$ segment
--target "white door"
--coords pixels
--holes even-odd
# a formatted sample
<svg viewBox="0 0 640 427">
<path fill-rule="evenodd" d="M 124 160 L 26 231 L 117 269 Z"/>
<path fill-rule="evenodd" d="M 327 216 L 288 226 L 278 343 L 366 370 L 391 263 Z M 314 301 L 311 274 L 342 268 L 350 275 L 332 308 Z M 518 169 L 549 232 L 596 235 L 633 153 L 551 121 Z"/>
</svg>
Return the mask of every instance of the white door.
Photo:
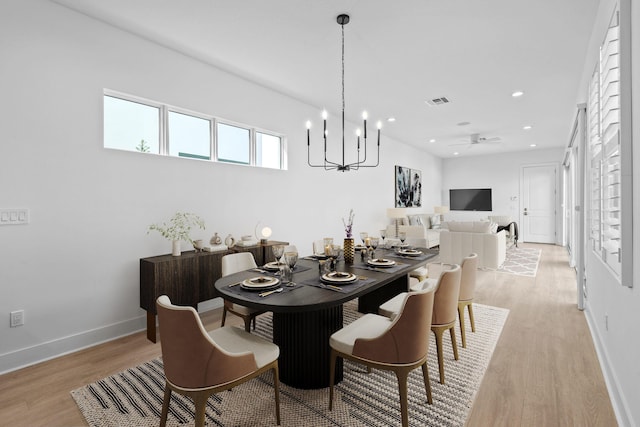
<svg viewBox="0 0 640 427">
<path fill-rule="evenodd" d="M 523 187 L 522 196 L 521 228 L 519 237 L 520 241 L 539 243 L 555 243 L 556 239 L 556 185 L 557 165 L 522 166 L 522 183 Z"/>
</svg>

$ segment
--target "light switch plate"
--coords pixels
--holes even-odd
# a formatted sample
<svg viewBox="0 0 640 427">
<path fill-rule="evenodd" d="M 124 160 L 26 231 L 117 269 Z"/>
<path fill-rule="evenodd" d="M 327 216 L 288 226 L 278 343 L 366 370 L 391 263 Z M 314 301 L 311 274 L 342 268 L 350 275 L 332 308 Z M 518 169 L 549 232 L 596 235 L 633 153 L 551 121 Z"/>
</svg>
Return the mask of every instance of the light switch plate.
<svg viewBox="0 0 640 427">
<path fill-rule="evenodd" d="M 29 209 L 23 208 L 17 208 L 13 209 L 9 208 L 0 209 L 0 225 L 12 225 L 29 224 Z"/>
</svg>

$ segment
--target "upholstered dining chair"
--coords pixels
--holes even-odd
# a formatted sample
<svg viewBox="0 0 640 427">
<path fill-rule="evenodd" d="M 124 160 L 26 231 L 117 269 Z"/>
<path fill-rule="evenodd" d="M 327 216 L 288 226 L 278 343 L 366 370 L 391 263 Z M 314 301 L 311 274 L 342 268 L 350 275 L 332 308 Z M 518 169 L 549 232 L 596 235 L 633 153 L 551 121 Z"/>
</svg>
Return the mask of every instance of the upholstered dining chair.
<svg viewBox="0 0 640 427">
<path fill-rule="evenodd" d="M 473 302 L 477 275 L 478 255 L 473 253 L 464 258 L 461 264 L 461 272 L 460 289 L 458 303 L 458 314 L 461 333 L 462 347 L 466 349 L 466 339 L 464 314 L 465 306 L 468 310 L 470 323 L 472 332 L 475 332 L 475 325 L 473 313 Z"/>
<path fill-rule="evenodd" d="M 432 403 L 431 389 L 429 379 L 427 360 L 429 341 L 429 330 L 431 323 L 434 295 L 434 291 L 422 291 L 407 294 L 402 302 L 399 313 L 393 320 L 376 314 L 367 314 L 334 333 L 330 338 L 331 353 L 329 410 L 332 410 L 335 367 L 338 356 L 362 364 L 370 368 L 393 371 L 397 377 L 400 399 L 402 426 L 408 426 L 408 400 L 407 379 L 410 372 L 418 367 L 422 369 L 428 403 Z"/>
<path fill-rule="evenodd" d="M 443 335 L 446 330 L 450 331 L 454 356 L 455 360 L 458 360 L 458 356 L 457 343 L 455 337 L 455 325 L 461 274 L 461 269 L 459 265 L 451 264 L 449 270 L 444 270 L 434 286 L 433 279 L 427 278 L 415 287 L 427 290 L 435 290 L 433 313 L 430 329 L 434 332 L 436 340 L 436 347 L 438 358 L 440 379 L 440 383 L 444 384 L 445 377 L 444 372 Z M 402 293 L 382 304 L 379 308 L 379 314 L 393 319 L 398 314 L 402 299 L 406 293 Z"/>
<path fill-rule="evenodd" d="M 166 426 L 172 391 L 193 399 L 195 406 L 195 426 L 204 426 L 207 400 L 211 395 L 235 387 L 270 370 L 273 374 L 276 420 L 280 424 L 279 374 L 278 367 L 279 347 L 274 344 L 240 329 L 236 327 L 223 327 L 207 332 L 194 308 L 187 306 L 177 306 L 172 304 L 168 296 L 162 295 L 156 301 L 157 312 L 159 321 L 161 348 L 166 379 L 160 426 Z"/>
<path fill-rule="evenodd" d="M 258 267 L 251 252 L 238 252 L 240 253 L 229 254 L 222 257 L 222 276 L 226 276 L 238 272 Z M 236 304 L 228 300 L 224 300 L 223 315 L 222 314 L 221 326 L 225 326 L 226 317 L 229 312 L 242 318 L 245 325 L 245 331 L 250 332 L 251 323 L 253 322 L 253 327 L 255 331 L 256 322 L 255 318 L 259 315 L 265 313 L 263 311 Z"/>
</svg>

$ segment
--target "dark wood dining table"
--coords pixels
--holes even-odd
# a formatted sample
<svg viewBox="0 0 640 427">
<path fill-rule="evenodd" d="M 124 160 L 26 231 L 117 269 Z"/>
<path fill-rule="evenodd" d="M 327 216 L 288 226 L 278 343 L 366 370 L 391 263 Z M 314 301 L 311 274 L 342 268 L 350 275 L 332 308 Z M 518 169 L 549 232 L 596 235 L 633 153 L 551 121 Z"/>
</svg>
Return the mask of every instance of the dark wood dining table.
<svg viewBox="0 0 640 427">
<path fill-rule="evenodd" d="M 339 285 L 341 291 L 314 286 L 309 283 L 320 284 L 319 262 L 308 257 L 299 260 L 293 273 L 293 280 L 297 285 L 295 289 L 283 286 L 283 292 L 259 298 L 256 292 L 242 290 L 240 286 L 229 286 L 262 274 L 253 270 L 242 271 L 219 279 L 214 284 L 217 295 L 232 302 L 273 313 L 273 342 L 280 347 L 279 369 L 281 381 L 290 386 L 303 389 L 315 389 L 327 387 L 329 383 L 330 350 L 329 337 L 343 326 L 343 304 L 358 297 L 358 311 L 365 313 L 375 313 L 380 305 L 397 294 L 408 290 L 410 272 L 419 266 L 425 264 L 428 258 L 434 256 L 423 249 L 424 257 L 399 257 L 392 251 L 377 249 L 376 258 L 384 258 L 396 261 L 396 266 L 388 269 L 369 267 L 360 260 L 358 252 L 354 264 L 337 263 L 336 270 L 356 274 L 363 283 Z M 343 379 L 342 362 L 338 360 L 335 375 L 336 384 Z"/>
</svg>

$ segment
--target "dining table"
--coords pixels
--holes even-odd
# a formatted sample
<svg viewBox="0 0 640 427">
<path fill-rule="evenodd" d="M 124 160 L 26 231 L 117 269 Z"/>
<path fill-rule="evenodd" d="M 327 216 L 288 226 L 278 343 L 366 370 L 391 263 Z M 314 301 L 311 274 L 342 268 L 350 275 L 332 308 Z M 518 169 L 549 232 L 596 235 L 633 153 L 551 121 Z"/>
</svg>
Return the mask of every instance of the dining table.
<svg viewBox="0 0 640 427">
<path fill-rule="evenodd" d="M 251 281 L 278 278 L 278 272 L 272 272 L 260 267 L 232 274 L 216 280 L 214 285 L 216 294 L 226 300 L 255 309 L 272 312 L 272 322 L 273 342 L 280 347 L 279 367 L 280 379 L 284 384 L 301 389 L 316 389 L 328 387 L 330 371 L 330 336 L 343 327 L 343 304 L 357 298 L 359 313 L 377 313 L 379 306 L 390 298 L 409 289 L 409 273 L 435 255 L 432 250 L 421 249 L 406 257 L 394 250 L 378 249 L 374 260 L 383 260 L 393 261 L 391 266 L 371 265 L 357 253 L 354 262 L 348 264 L 341 260 L 336 261 L 335 271 L 354 274 L 358 278 L 352 283 L 331 283 L 321 280 L 320 261 L 315 255 L 298 259 L 291 276 L 293 287 L 281 283 L 268 295 L 241 285 Z M 339 383 L 343 377 L 342 359 L 337 359 L 334 382 Z"/>
</svg>

